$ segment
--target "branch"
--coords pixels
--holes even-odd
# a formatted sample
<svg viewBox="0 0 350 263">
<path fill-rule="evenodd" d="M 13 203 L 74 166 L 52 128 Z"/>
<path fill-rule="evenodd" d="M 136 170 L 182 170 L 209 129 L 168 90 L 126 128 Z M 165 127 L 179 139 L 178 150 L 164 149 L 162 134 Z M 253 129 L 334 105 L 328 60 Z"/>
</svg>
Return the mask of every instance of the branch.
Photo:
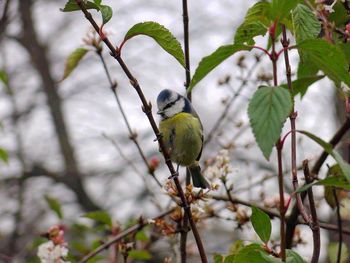
<svg viewBox="0 0 350 263">
<path fill-rule="evenodd" d="M 93 257 L 109 247 L 113 244 L 121 240 L 127 236 L 136 232 L 140 230 L 153 221 L 164 217 L 173 212 L 174 210 L 175 209 L 171 209 L 157 216 L 150 220 L 146 221 L 143 220 L 139 223 L 133 226 L 126 229 L 110 240 L 97 248 L 82 258 L 78 263 L 82 263 L 86 262 Z"/>
<path fill-rule="evenodd" d="M 185 61 L 185 75 L 186 79 L 185 84 L 186 92 L 191 82 L 190 61 L 189 38 L 189 20 L 187 0 L 182 0 L 183 21 L 184 39 Z M 182 229 L 180 237 L 180 245 L 181 261 L 182 263 L 186 263 L 186 259 L 187 255 L 186 251 L 187 243 L 188 227 L 189 229 L 188 223 L 189 223 L 187 214 L 184 214 L 183 218 Z M 190 173 L 188 169 L 186 169 L 186 185 L 189 185 L 190 183 L 191 178 Z M 192 93 L 190 92 L 188 94 L 187 92 L 187 97 L 191 102 L 192 98 Z"/>
<path fill-rule="evenodd" d="M 205 252 L 203 244 L 194 220 L 192 216 L 191 209 L 187 201 L 180 183 L 178 178 L 178 174 L 175 170 L 170 158 L 169 154 L 166 148 L 159 130 L 152 114 L 152 107 L 151 103 L 147 101 L 139 84 L 136 78 L 132 74 L 123 60 L 120 55 L 119 49 L 115 48 L 108 38 L 104 36 L 102 39 L 109 49 L 111 53 L 110 53 L 117 61 L 128 78 L 131 84 L 134 88 L 138 95 L 141 101 L 142 105 L 142 109 L 146 115 L 157 139 L 164 158 L 166 164 L 169 170 L 171 175 L 170 177 L 174 182 L 178 191 L 179 196 L 181 200 L 183 208 L 189 219 L 190 225 L 194 235 L 202 262 L 207 263 L 208 261 Z M 98 33 L 100 33 L 100 29 L 99 27 L 93 18 L 90 12 L 88 12 L 81 0 L 75 0 L 81 9 L 87 19 Z"/>
<path fill-rule="evenodd" d="M 317 263 L 319 259 L 320 251 L 320 227 L 318 221 L 316 207 L 313 195 L 313 191 L 311 186 L 307 191 L 310 207 L 311 216 L 310 227 L 313 233 L 313 242 L 314 246 L 313 249 L 313 253 L 311 263 Z M 310 173 L 308 165 L 308 160 L 304 160 L 303 162 L 304 170 L 304 174 L 306 183 L 309 184 L 313 181 L 311 176 Z"/>
<path fill-rule="evenodd" d="M 162 185 L 155 175 L 154 171 L 155 170 L 151 168 L 149 163 L 137 139 L 137 135 L 136 133 L 132 131 L 131 127 L 121 103 L 117 91 L 117 82 L 112 80 L 109 70 L 105 61 L 102 54 L 102 49 L 97 49 L 96 52 L 100 59 L 105 71 L 108 80 L 110 85 L 110 88 L 114 95 L 118 106 L 129 133 L 129 137 L 130 139 L 135 145 L 138 151 L 138 152 L 147 168 L 148 172 L 156 182 L 160 188 L 164 187 Z"/>
<path fill-rule="evenodd" d="M 340 263 L 341 261 L 342 243 L 343 241 L 342 220 L 340 212 L 340 205 L 339 200 L 337 195 L 337 191 L 334 186 L 333 188 L 332 186 L 332 192 L 335 200 L 336 206 L 337 217 L 338 233 L 339 238 L 338 242 L 338 246 L 337 261 L 335 262 Z"/>
<path fill-rule="evenodd" d="M 290 215 L 287 221 L 286 238 L 287 248 L 291 248 L 292 246 L 292 242 L 296 225 L 297 219 L 299 215 L 298 205 L 294 205 L 294 206 Z M 329 142 L 329 144 L 331 144 L 333 148 L 337 145 L 350 128 L 350 119 L 347 115 L 346 119 L 342 125 L 335 134 Z M 311 174 L 316 175 L 318 174 L 324 162 L 328 156 L 327 152 L 323 151 L 311 170 Z M 301 193 L 301 200 L 304 200 L 306 196 L 306 192 L 302 192 L 304 193 Z"/>
</svg>

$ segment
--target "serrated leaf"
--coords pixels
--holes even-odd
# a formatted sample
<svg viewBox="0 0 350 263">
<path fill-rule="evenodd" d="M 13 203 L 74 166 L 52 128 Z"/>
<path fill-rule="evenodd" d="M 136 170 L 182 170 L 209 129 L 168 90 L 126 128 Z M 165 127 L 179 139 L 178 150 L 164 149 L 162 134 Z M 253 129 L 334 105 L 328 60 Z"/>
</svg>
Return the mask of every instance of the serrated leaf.
<svg viewBox="0 0 350 263">
<path fill-rule="evenodd" d="M 0 161 L 1 159 L 4 163 L 8 164 L 9 160 L 9 157 L 7 151 L 3 148 L 0 147 Z"/>
<path fill-rule="evenodd" d="M 299 78 L 293 81 L 292 82 L 293 92 L 293 96 L 300 94 L 301 98 L 306 94 L 307 90 L 311 85 L 325 77 L 324 75 L 315 75 L 317 76 L 313 76 L 303 77 Z M 281 86 L 286 89 L 288 89 L 288 85 L 286 84 L 282 84 Z"/>
<path fill-rule="evenodd" d="M 329 262 L 332 263 L 336 263 L 337 261 L 338 253 L 338 249 L 339 243 L 330 243 L 328 246 L 328 254 Z M 345 243 L 343 243 L 341 244 L 342 248 L 340 259 L 340 263 L 347 263 L 350 257 L 349 249 Z"/>
<path fill-rule="evenodd" d="M 321 39 L 310 39 L 304 41 L 298 45 L 298 49 L 306 55 L 308 59 L 308 63 L 312 63 L 312 66 L 316 67 L 321 70 L 331 79 L 339 85 L 342 81 L 350 87 L 350 75 L 347 70 L 348 70 L 348 65 L 347 60 L 344 54 L 340 49 L 340 48 L 325 41 Z"/>
<path fill-rule="evenodd" d="M 81 9 L 78 4 L 77 4 L 75 0 L 70 0 L 64 5 L 66 6 L 62 9 L 61 7 L 60 11 L 65 12 L 80 11 Z M 90 1 L 85 1 L 87 2 L 83 2 L 84 5 L 86 9 L 94 9 L 99 10 L 99 6 L 95 3 Z"/>
<path fill-rule="evenodd" d="M 50 209 L 54 212 L 55 212 L 59 219 L 63 219 L 63 214 L 62 210 L 61 205 L 58 199 L 48 196 L 50 195 L 45 195 L 44 197 Z"/>
<path fill-rule="evenodd" d="M 152 258 L 151 253 L 150 255 L 149 251 L 145 250 L 131 250 L 128 252 L 128 256 L 133 259 L 136 260 L 148 260 Z"/>
<path fill-rule="evenodd" d="M 256 141 L 264 156 L 268 160 L 273 148 L 275 145 L 281 133 L 283 125 L 292 108 L 292 100 L 289 91 L 281 87 L 269 87 L 265 86 L 258 89 L 254 94 L 250 102 L 249 101 L 248 112 L 250 122 Z"/>
<path fill-rule="evenodd" d="M 350 165 L 344 161 L 342 157 L 335 151 L 333 149 L 332 145 L 326 142 L 320 138 L 309 132 L 305 131 L 297 131 L 307 136 L 311 139 L 313 140 L 321 146 L 324 150 L 326 152 L 334 158 L 337 163 L 338 163 L 342 171 L 348 182 L 350 182 Z"/>
<path fill-rule="evenodd" d="M 251 8 L 249 8 L 242 24 L 237 28 L 234 39 L 234 43 L 237 44 L 247 43 L 250 45 L 254 45 L 253 37 L 260 35 L 265 35 L 269 26 L 270 22 L 269 17 L 270 3 L 266 2 L 259 2 L 254 4 Z"/>
<path fill-rule="evenodd" d="M 240 250 L 238 254 L 235 257 L 234 263 L 260 263 L 264 262 L 264 260 L 261 255 L 261 252 L 265 253 L 259 244 L 250 244 Z"/>
<path fill-rule="evenodd" d="M 8 84 L 8 76 L 6 72 L 2 70 L 0 70 L 0 80 L 6 87 Z"/>
<path fill-rule="evenodd" d="M 287 17 L 292 9 L 297 5 L 299 1 L 297 0 L 272 0 L 271 5 L 271 16 L 272 20 L 281 20 L 285 17 Z"/>
<path fill-rule="evenodd" d="M 83 215 L 82 217 L 88 218 L 100 223 L 101 223 L 110 227 L 112 227 L 112 221 L 110 216 L 107 212 L 103 211 L 93 211 L 95 212 L 90 212 Z"/>
<path fill-rule="evenodd" d="M 124 42 L 135 36 L 139 35 L 143 35 L 148 36 L 154 39 L 165 51 L 171 55 L 185 68 L 185 63 L 184 54 L 180 43 L 179 42 L 168 29 L 161 25 L 155 22 L 149 21 L 147 22 L 139 23 L 135 25 L 131 28 L 129 30 L 126 34 L 124 38 Z"/>
<path fill-rule="evenodd" d="M 101 15 L 102 13 L 103 24 L 105 24 L 111 19 L 113 15 L 113 11 L 111 7 L 106 5 L 100 5 L 99 8 L 100 6 Z"/>
<path fill-rule="evenodd" d="M 255 43 L 256 42 L 252 39 L 255 37 L 261 35 L 265 35 L 268 29 L 265 25 L 258 21 L 253 21 L 255 22 L 244 23 L 240 26 L 237 29 L 236 34 L 235 32 L 234 43 L 237 44 L 243 44 L 254 45 Z"/>
<path fill-rule="evenodd" d="M 269 217 L 266 213 L 259 209 L 255 207 L 252 207 L 252 214 L 250 218 L 252 224 L 255 231 L 263 242 L 266 243 L 269 241 L 271 233 L 272 225 L 271 227 L 271 222 Z"/>
<path fill-rule="evenodd" d="M 219 47 L 218 49 L 208 56 L 204 57 L 200 62 L 196 70 L 192 79 L 189 87 L 188 92 L 190 92 L 193 88 L 196 85 L 208 74 L 216 67 L 220 64 L 225 60 L 234 54 L 239 51 L 250 51 L 251 47 L 239 44 L 234 44 L 232 45 L 227 45 Z"/>
<path fill-rule="evenodd" d="M 305 40 L 310 39 L 315 39 L 318 35 L 320 32 L 321 28 L 321 24 L 318 20 L 316 16 L 309 7 L 306 6 L 302 4 L 298 4 L 292 13 L 292 17 L 293 23 L 294 33 L 296 40 L 297 44 Z"/>
<path fill-rule="evenodd" d="M 69 55 L 66 61 L 65 66 L 64 72 L 63 76 L 61 80 L 62 81 L 68 77 L 73 71 L 77 66 L 79 63 L 87 53 L 90 50 L 83 48 L 77 48 Z"/>
</svg>

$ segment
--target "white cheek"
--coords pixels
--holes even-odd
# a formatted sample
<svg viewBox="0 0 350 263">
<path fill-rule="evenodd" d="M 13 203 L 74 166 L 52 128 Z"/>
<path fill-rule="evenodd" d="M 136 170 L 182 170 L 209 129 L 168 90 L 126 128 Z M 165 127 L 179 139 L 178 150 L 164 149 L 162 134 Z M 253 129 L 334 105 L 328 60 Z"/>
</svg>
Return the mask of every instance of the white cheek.
<svg viewBox="0 0 350 263">
<path fill-rule="evenodd" d="M 182 99 L 180 99 L 180 100 L 176 102 L 173 106 L 167 109 L 165 113 L 168 116 L 166 117 L 171 117 L 183 111 L 183 109 L 185 105 L 185 101 Z"/>
</svg>

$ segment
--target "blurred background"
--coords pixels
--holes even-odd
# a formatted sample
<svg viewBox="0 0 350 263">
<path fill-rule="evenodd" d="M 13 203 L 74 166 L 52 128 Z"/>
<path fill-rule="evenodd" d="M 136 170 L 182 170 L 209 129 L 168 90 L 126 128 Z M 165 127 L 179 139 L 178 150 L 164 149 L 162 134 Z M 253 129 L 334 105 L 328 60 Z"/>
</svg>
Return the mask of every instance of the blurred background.
<svg viewBox="0 0 350 263">
<path fill-rule="evenodd" d="M 104 47 L 102 52 L 113 79 L 118 83 L 117 94 L 136 140 L 132 140 L 105 73 L 99 57 L 83 40 L 92 36 L 92 28 L 81 12 L 64 13 L 59 10 L 64 7 L 65 1 L 44 0 L 0 0 L 0 69 L 8 76 L 8 84 L 0 83 L 0 147 L 6 150 L 9 156 L 8 164 L 0 163 L 0 262 L 35 262 L 35 240 L 52 225 L 61 224 L 69 226 L 67 232 L 73 235 L 73 225 L 92 225 L 92 221 L 81 217 L 84 213 L 99 210 L 106 210 L 120 227 L 140 216 L 152 217 L 169 208 L 173 202 L 152 177 L 134 142 L 137 141 L 148 163 L 157 160 L 161 162 L 153 174 L 163 186 L 169 175 L 146 117 L 142 111 L 138 96 L 119 66 Z M 206 142 L 201 161 L 212 183 L 220 183 L 219 179 L 212 175 L 209 168 L 222 149 L 227 149 L 232 172 L 228 175 L 229 183 L 233 185 L 233 195 L 249 202 L 257 202 L 262 205 L 264 200 L 275 197 L 278 192 L 276 172 L 276 154 L 272 155 L 269 163 L 264 159 L 256 144 L 249 126 L 247 111 L 248 100 L 259 85 L 272 84 L 271 62 L 258 51 L 237 54 L 229 59 L 196 86 L 193 92 L 193 104 L 203 123 Z M 246 11 L 256 0 L 231 0 L 211 1 L 189 1 L 191 71 L 192 75 L 200 60 L 221 45 L 232 43 L 235 30 L 243 20 Z M 185 71 L 174 58 L 165 53 L 151 38 L 138 36 L 124 44 L 122 56 L 133 74 L 138 80 L 147 98 L 154 106 L 158 93 L 166 87 L 185 94 Z M 104 28 L 114 45 L 119 45 L 128 29 L 138 22 L 153 21 L 164 24 L 183 45 L 182 1 L 140 0 L 119 1 L 103 0 L 113 8 L 113 18 Z M 307 130 L 326 140 L 331 138 L 343 117 L 337 113 L 343 111 L 330 81 L 325 79 L 310 87 L 304 99 L 297 98 L 296 108 L 298 112 L 297 129 Z M 225 253 L 232 242 L 239 238 L 249 241 L 257 239 L 249 224 L 244 224 L 240 227 L 234 212 L 226 208 L 226 202 L 209 200 L 201 205 L 203 209 L 211 208 L 218 211 L 217 217 L 202 219 L 199 225 L 210 258 L 216 253 Z M 61 82 L 66 59 L 71 52 L 79 46 L 91 49 L 71 76 Z M 314 161 L 323 150 L 317 145 L 300 136 L 298 140 L 298 167 L 305 158 Z M 151 262 L 161 262 L 165 256 L 176 258 L 176 237 L 170 237 L 153 246 L 154 251 L 161 251 Z M 300 226 L 302 241 L 295 248 L 308 259 L 311 254 L 311 230 Z M 320 220 L 328 222 L 334 214 L 325 204 L 322 195 L 323 189 L 319 187 L 315 189 Z M 286 192 L 293 192 L 290 177 L 290 151 L 288 138 L 284 151 Z M 62 206 L 63 220 L 59 219 L 48 206 L 47 199 L 54 199 Z M 322 231 L 322 262 L 327 262 L 328 232 Z M 296 53 L 291 52 L 292 70 L 294 74 L 298 62 Z M 284 82 L 284 61 L 280 60 L 279 72 L 281 77 L 279 81 Z M 278 240 L 278 220 L 274 218 L 273 237 Z M 226 193 L 222 186 L 211 194 L 219 196 Z M 258 37 L 256 43 L 266 47 L 267 39 Z M 189 251 L 197 252 L 194 242 L 190 240 Z M 68 243 L 79 238 L 67 237 Z M 89 238 L 86 242 L 86 250 L 90 249 Z M 92 10 L 99 22 L 101 16 Z M 285 124 L 284 132 L 289 130 L 289 123 Z M 200 262 L 195 256 L 191 262 Z M 245 211 L 249 214 L 251 209 L 244 207 Z M 184 170 L 180 176 L 184 180 Z M 78 248 L 73 248 L 79 256 Z"/>
</svg>

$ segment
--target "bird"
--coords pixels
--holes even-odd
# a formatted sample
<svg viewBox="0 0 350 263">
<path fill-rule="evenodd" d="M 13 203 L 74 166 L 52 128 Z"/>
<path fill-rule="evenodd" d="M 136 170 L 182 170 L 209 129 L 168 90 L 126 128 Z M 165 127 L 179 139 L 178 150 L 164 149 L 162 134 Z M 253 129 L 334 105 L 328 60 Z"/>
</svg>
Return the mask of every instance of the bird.
<svg viewBox="0 0 350 263">
<path fill-rule="evenodd" d="M 191 103 L 187 98 L 172 90 L 168 89 L 164 89 L 158 94 L 157 101 L 158 110 L 157 114 L 160 115 L 159 130 L 164 143 L 171 160 L 177 164 L 177 173 L 180 166 L 186 166 L 191 175 L 194 188 L 195 186 L 203 189 L 210 188 L 210 185 L 201 173 L 201 169 L 199 165 L 199 160 L 202 154 L 203 142 L 203 127 L 199 117 Z"/>
</svg>

